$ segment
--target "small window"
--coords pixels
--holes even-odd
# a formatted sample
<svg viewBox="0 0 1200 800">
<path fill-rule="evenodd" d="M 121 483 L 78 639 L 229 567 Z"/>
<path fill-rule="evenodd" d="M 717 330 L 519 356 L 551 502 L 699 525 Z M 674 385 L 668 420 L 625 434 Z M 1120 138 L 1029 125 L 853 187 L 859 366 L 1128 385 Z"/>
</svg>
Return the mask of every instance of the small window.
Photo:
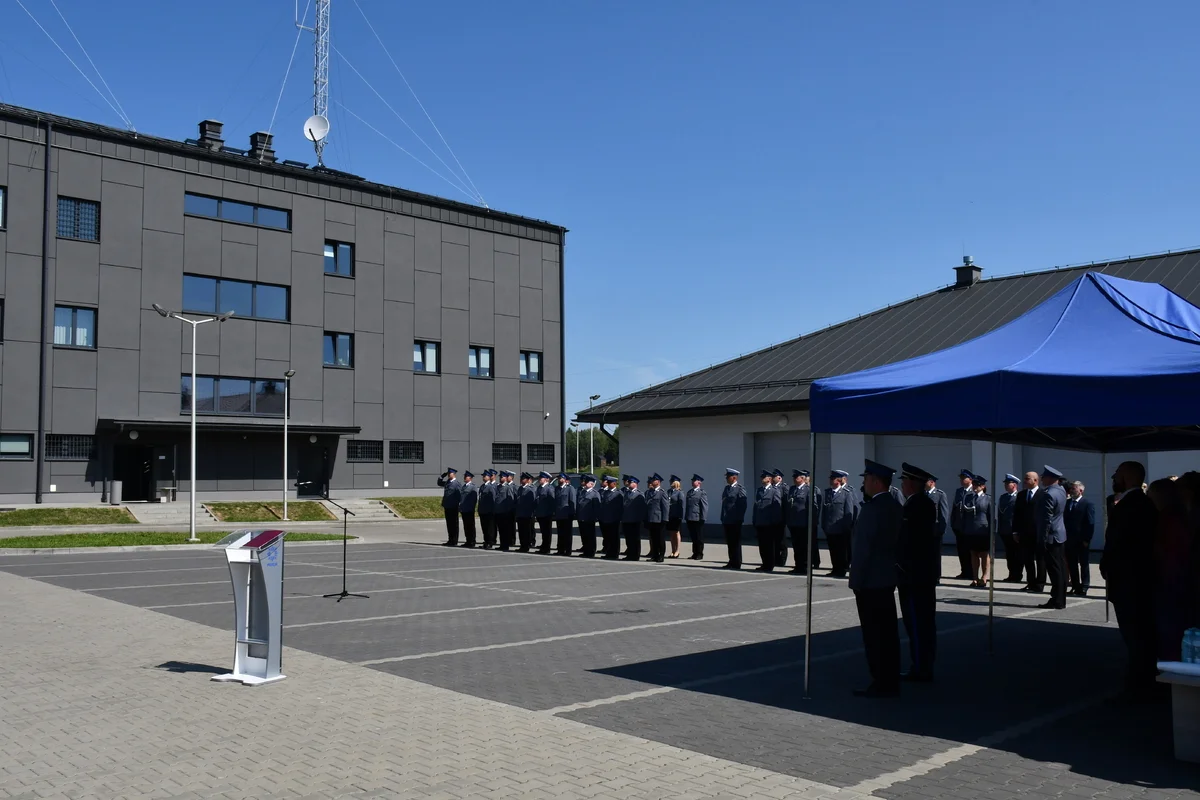
<svg viewBox="0 0 1200 800">
<path fill-rule="evenodd" d="M 0 459 L 19 460 L 27 460 L 32 459 L 32 434 L 0 434 Z"/>
<path fill-rule="evenodd" d="M 256 223 L 261 226 L 285 230 L 290 230 L 290 216 L 289 211 L 262 206 L 256 207 Z"/>
<path fill-rule="evenodd" d="M 286 287 L 261 284 L 255 284 L 254 289 L 254 318 L 286 321 L 288 317 L 288 291 Z"/>
<path fill-rule="evenodd" d="M 493 351 L 491 347 L 479 347 L 473 346 L 469 348 L 469 358 L 468 368 L 470 377 L 487 378 L 493 377 L 491 368 Z"/>
<path fill-rule="evenodd" d="M 348 277 L 352 277 L 354 273 L 353 244 L 331 241 L 326 241 L 324 247 L 324 272 L 328 274 L 334 274 Z"/>
<path fill-rule="evenodd" d="M 220 204 L 220 215 L 222 219 L 229 221 L 253 224 L 255 220 L 254 205 L 228 200 L 222 200 Z"/>
<path fill-rule="evenodd" d="M 493 443 L 492 448 L 492 459 L 493 463 L 513 463 L 517 464 L 521 463 L 521 445 L 518 443 Z"/>
<path fill-rule="evenodd" d="M 212 413 L 216 410 L 215 401 L 215 379 L 211 377 L 197 376 L 197 388 L 195 393 L 197 414 L 206 413 Z M 192 405 L 191 377 L 186 375 L 182 377 L 181 396 L 181 413 L 190 413 Z"/>
<path fill-rule="evenodd" d="M 215 198 L 192 194 L 189 193 L 185 195 L 185 214 L 189 214 L 208 217 L 219 217 L 219 200 Z"/>
<path fill-rule="evenodd" d="M 185 275 L 183 279 L 183 310 L 207 313 L 216 313 L 217 307 L 217 289 L 218 281 L 212 278 L 190 275 Z"/>
<path fill-rule="evenodd" d="M 357 463 L 381 463 L 383 459 L 383 440 L 363 440 L 349 439 L 347 443 L 347 461 Z"/>
<path fill-rule="evenodd" d="M 254 309 L 253 304 L 253 293 L 254 287 L 252 283 L 228 280 L 219 280 L 218 285 L 218 305 L 219 313 L 233 312 L 240 317 L 252 317 Z"/>
<path fill-rule="evenodd" d="M 93 458 L 95 453 L 94 435 L 47 434 L 45 442 L 45 460 L 64 461 L 87 461 Z"/>
<path fill-rule="evenodd" d="M 214 414 L 268 416 L 284 416 L 284 379 L 254 379 L 230 377 L 197 376 L 196 407 L 197 414 Z M 187 414 L 191 412 L 192 395 L 190 375 L 182 375 L 181 380 L 181 413 Z"/>
<path fill-rule="evenodd" d="M 284 408 L 285 380 L 261 379 L 254 382 L 254 402 L 253 411 L 254 415 L 283 416 Z"/>
<path fill-rule="evenodd" d="M 424 463 L 424 443 L 419 441 L 390 441 L 389 446 L 389 461 L 393 463 Z"/>
<path fill-rule="evenodd" d="M 0 186 L 0 229 L 4 229 L 6 226 L 6 194 L 7 190 L 5 186 Z"/>
<path fill-rule="evenodd" d="M 100 206 L 97 202 L 64 197 L 58 197 L 57 237 L 95 242 L 99 242 L 99 224 Z"/>
<path fill-rule="evenodd" d="M 62 306 L 56 306 L 54 314 L 54 346 L 92 349 L 96 348 L 95 336 L 96 316 L 96 309 L 81 308 Z"/>
<path fill-rule="evenodd" d="M 252 410 L 251 381 L 246 379 L 228 378 L 218 378 L 217 383 L 218 409 L 219 413 L 245 415 L 250 414 Z"/>
<path fill-rule="evenodd" d="M 533 464 L 538 464 L 553 463 L 555 460 L 555 445 L 551 444 L 529 444 L 527 448 L 527 462 Z"/>
<path fill-rule="evenodd" d="M 541 361 L 541 353 L 529 351 L 522 351 L 520 354 L 520 380 L 530 382 L 542 382 Z"/>
<path fill-rule="evenodd" d="M 353 368 L 353 334 L 325 332 L 324 337 L 324 349 L 323 358 L 325 366 L 348 368 Z"/>
<path fill-rule="evenodd" d="M 440 372 L 438 357 L 439 344 L 432 342 L 415 341 L 413 351 L 413 372 L 430 373 L 436 374 Z"/>
</svg>

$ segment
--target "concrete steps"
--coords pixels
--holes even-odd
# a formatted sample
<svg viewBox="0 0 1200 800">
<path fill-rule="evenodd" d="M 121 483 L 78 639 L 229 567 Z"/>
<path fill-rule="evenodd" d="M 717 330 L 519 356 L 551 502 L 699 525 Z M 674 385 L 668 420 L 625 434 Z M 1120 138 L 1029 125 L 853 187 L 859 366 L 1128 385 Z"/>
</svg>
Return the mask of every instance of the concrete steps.
<svg viewBox="0 0 1200 800">
<path fill-rule="evenodd" d="M 348 518 L 350 523 L 385 523 L 397 521 L 400 517 L 385 504 L 377 500 L 362 498 L 334 498 L 336 502 L 350 510 L 355 515 Z M 320 501 L 339 521 L 343 518 L 341 510 L 324 501 Z"/>
<path fill-rule="evenodd" d="M 189 504 L 185 502 L 175 502 L 171 503 L 130 503 L 125 506 L 143 526 L 187 526 L 190 522 L 190 513 Z M 198 525 L 209 524 L 219 522 L 202 504 L 198 504 L 196 518 Z"/>
</svg>

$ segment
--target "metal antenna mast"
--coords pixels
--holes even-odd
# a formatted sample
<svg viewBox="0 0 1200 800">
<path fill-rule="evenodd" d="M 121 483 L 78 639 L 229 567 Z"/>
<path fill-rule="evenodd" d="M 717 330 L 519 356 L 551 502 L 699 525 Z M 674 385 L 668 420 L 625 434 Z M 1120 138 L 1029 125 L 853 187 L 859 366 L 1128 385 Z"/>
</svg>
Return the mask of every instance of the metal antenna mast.
<svg viewBox="0 0 1200 800">
<path fill-rule="evenodd" d="M 304 135 L 314 143 L 318 166 L 323 166 L 322 157 L 329 129 L 328 114 L 329 59 L 330 45 L 330 8 L 331 0 L 316 0 L 314 25 L 311 29 L 305 26 L 299 15 L 298 0 L 296 0 L 296 23 L 298 27 L 314 32 L 314 73 L 313 114 L 305 124 Z"/>
</svg>

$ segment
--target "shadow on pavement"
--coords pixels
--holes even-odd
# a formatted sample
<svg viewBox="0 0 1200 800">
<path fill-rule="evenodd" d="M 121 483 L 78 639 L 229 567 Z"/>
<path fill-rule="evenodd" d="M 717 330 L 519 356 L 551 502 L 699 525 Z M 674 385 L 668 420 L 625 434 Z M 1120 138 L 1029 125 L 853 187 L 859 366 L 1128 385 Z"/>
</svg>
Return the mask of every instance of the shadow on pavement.
<svg viewBox="0 0 1200 800">
<path fill-rule="evenodd" d="M 190 662 L 168 661 L 154 667 L 153 668 L 175 673 L 194 673 L 221 674 L 229 672 L 229 667 L 218 667 Z"/>
</svg>

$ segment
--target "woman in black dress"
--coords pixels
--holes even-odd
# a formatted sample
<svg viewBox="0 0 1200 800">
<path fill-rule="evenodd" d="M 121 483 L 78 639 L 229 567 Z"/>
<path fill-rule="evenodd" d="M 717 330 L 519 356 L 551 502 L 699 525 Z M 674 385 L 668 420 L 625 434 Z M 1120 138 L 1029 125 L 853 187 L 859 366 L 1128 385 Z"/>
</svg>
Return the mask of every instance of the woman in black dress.
<svg viewBox="0 0 1200 800">
<path fill-rule="evenodd" d="M 665 530 L 670 533 L 671 551 L 669 558 L 676 559 L 680 557 L 681 531 L 682 521 L 684 513 L 684 494 L 681 488 L 681 482 L 678 476 L 671 474 L 670 481 L 669 504 L 669 512 Z"/>
<path fill-rule="evenodd" d="M 971 490 L 964 499 L 965 532 L 972 560 L 971 587 L 986 587 L 990 581 L 991 571 L 990 545 L 992 509 L 991 500 L 986 491 L 986 478 L 979 476 L 973 476 Z"/>
</svg>

